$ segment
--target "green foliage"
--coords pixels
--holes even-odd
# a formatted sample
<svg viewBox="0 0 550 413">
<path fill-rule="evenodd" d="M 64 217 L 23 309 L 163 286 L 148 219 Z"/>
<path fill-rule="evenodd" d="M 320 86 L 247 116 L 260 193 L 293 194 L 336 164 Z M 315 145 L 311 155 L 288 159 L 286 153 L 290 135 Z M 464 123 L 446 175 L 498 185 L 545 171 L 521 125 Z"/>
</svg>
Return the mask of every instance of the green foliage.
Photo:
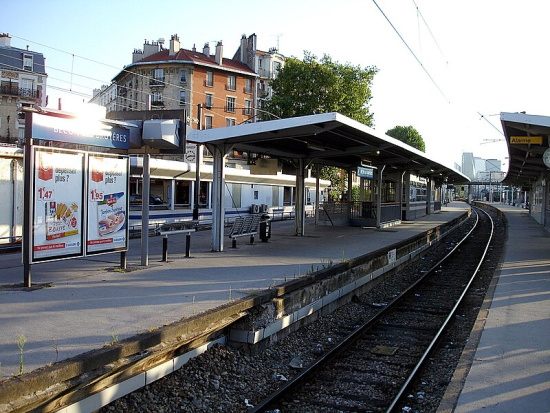
<svg viewBox="0 0 550 413">
<path fill-rule="evenodd" d="M 403 142 L 425 153 L 425 143 L 422 137 L 414 127 L 410 126 L 397 126 L 385 132 L 387 135 Z"/>
<path fill-rule="evenodd" d="M 348 63 L 344 64 L 334 61 L 330 56 L 325 54 L 320 60 L 314 55 L 309 52 L 305 51 L 303 61 L 294 57 L 286 59 L 284 67 L 279 70 L 276 79 L 271 81 L 272 97 L 264 102 L 264 110 L 281 118 L 295 117 L 322 113 L 337 112 L 368 126 L 373 126 L 373 115 L 369 110 L 369 104 L 372 97 L 371 86 L 374 76 L 379 70 L 374 66 L 363 68 Z M 347 186 L 347 173 L 338 168 L 324 166 L 321 171 L 320 178 L 331 180 L 330 196 L 331 200 L 337 200 L 344 196 Z M 272 119 L 267 114 L 264 119 Z"/>
<path fill-rule="evenodd" d="M 17 339 L 16 341 L 20 352 L 20 365 L 19 374 L 21 375 L 23 372 L 24 368 L 23 355 L 24 351 L 24 347 L 27 341 L 27 339 L 24 334 L 20 334 Z"/>
<path fill-rule="evenodd" d="M 336 62 L 328 55 L 324 55 L 319 61 L 315 55 L 305 51 L 303 61 L 294 57 L 286 59 L 284 67 L 279 70 L 276 78 L 271 83 L 273 94 L 271 98 L 265 101 L 264 110 L 283 118 L 333 112 L 338 112 L 368 126 L 373 126 L 373 115 L 369 111 L 369 103 L 372 97 L 371 92 L 371 83 L 378 70 L 375 66 L 365 68 Z"/>
</svg>

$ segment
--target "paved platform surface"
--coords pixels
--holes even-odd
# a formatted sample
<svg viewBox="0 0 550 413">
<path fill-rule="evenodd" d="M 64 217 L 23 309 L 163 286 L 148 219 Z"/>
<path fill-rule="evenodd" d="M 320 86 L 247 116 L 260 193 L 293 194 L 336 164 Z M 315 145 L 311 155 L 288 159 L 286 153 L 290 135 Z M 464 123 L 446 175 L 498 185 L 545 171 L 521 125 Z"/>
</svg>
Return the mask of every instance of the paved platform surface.
<svg viewBox="0 0 550 413">
<path fill-rule="evenodd" d="M 550 412 L 550 233 L 530 217 L 527 210 L 502 204 L 491 204 L 504 212 L 508 220 L 508 237 L 504 259 L 480 341 L 456 408 L 455 413 L 480 412 L 516 413 L 521 412 L 537 413 Z"/>
<path fill-rule="evenodd" d="M 295 236 L 294 221 L 272 221 L 272 237 L 269 243 L 257 241 L 250 245 L 248 238 L 239 238 L 236 250 L 232 249 L 230 240 L 226 237 L 223 252 L 211 252 L 211 231 L 202 231 L 192 234 L 191 258 L 185 258 L 185 235 L 174 235 L 169 238 L 168 253 L 169 262 L 162 262 L 162 237 L 150 237 L 149 267 L 141 267 L 140 239 L 131 239 L 128 255 L 128 272 L 119 272 L 120 254 L 109 254 L 92 257 L 37 264 L 32 266 L 32 285 L 48 287 L 27 291 L 4 286 L 23 283 L 23 270 L 20 253 L 0 255 L 0 314 L 0 352 L 1 374 L 5 377 L 19 373 L 20 360 L 17 339 L 23 335 L 27 340 L 23 350 L 25 372 L 98 348 L 116 339 L 120 340 L 216 307 L 228 302 L 306 274 L 316 269 L 370 252 L 410 237 L 453 219 L 466 211 L 470 206 L 456 201 L 443 208 L 443 212 L 385 229 L 344 227 L 315 226 L 312 219 L 307 219 L 304 238 Z"/>
</svg>

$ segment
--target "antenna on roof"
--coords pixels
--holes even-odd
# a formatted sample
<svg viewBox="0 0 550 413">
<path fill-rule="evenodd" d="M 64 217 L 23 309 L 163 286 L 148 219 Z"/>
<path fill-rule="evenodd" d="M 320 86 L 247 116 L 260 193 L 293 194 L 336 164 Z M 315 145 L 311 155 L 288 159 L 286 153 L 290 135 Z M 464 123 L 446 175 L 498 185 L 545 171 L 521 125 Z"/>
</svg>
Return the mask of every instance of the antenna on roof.
<svg viewBox="0 0 550 413">
<path fill-rule="evenodd" d="M 270 35 L 272 37 L 276 37 L 277 41 L 277 50 L 280 50 L 279 46 L 280 38 L 280 37 L 284 35 L 282 33 L 278 33 L 280 34 Z"/>
</svg>

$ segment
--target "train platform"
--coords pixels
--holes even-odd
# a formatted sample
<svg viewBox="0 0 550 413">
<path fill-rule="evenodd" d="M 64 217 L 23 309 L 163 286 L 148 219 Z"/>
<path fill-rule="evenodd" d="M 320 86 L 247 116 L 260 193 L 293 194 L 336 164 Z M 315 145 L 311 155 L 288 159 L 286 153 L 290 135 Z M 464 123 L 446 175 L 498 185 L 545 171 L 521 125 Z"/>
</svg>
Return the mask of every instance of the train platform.
<svg viewBox="0 0 550 413">
<path fill-rule="evenodd" d="M 312 272 L 327 265 L 368 253 L 414 236 L 458 217 L 470 208 L 466 203 L 454 202 L 443 208 L 441 212 L 385 229 L 350 227 L 316 226 L 311 218 L 306 220 L 305 237 L 295 237 L 294 221 L 272 221 L 272 236 L 267 244 L 258 240 L 251 245 L 246 237 L 238 239 L 237 248 L 231 248 L 231 243 L 227 236 L 224 252 L 211 252 L 212 231 L 200 231 L 192 234 L 190 259 L 185 257 L 185 235 L 170 235 L 168 242 L 168 262 L 162 262 L 162 237 L 149 237 L 149 266 L 141 266 L 140 239 L 132 239 L 127 256 L 128 272 L 120 271 L 120 254 L 108 254 L 84 258 L 37 264 L 31 267 L 33 290 L 18 288 L 23 282 L 23 270 L 20 253 L 0 255 L 0 350 L 1 375 L 5 377 L 18 374 L 20 369 L 20 354 L 23 353 L 23 368 L 25 372 L 78 355 L 114 342 L 182 319 Z M 26 340 L 21 352 L 18 343 L 23 336 Z"/>
<path fill-rule="evenodd" d="M 460 365 L 448 390 L 448 394 L 462 388 L 454 413 L 479 412 L 550 412 L 550 234 L 530 216 L 526 209 L 495 203 L 491 204 L 505 213 L 508 223 L 508 235 L 504 258 L 492 286 L 492 290 L 488 293 Z M 453 411 L 453 403 L 449 404 L 447 396 L 438 411 Z"/>
</svg>

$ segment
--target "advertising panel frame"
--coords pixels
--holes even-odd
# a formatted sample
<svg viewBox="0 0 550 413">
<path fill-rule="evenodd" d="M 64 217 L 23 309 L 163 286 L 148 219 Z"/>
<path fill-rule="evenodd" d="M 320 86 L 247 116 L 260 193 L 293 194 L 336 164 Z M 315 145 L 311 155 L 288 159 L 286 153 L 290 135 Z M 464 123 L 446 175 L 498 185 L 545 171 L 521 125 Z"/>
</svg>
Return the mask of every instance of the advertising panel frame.
<svg viewBox="0 0 550 413">
<path fill-rule="evenodd" d="M 129 234 L 128 216 L 129 210 L 129 156 L 123 155 L 88 152 L 86 164 L 87 174 L 86 201 L 87 207 L 85 256 L 89 256 L 117 252 L 124 252 L 128 250 Z M 108 159 L 112 161 L 121 161 L 113 167 L 120 168 L 123 164 L 123 170 L 114 172 L 112 164 L 110 170 L 104 169 L 100 171 L 94 168 L 92 162 L 100 159 Z M 107 191 L 108 187 L 115 186 L 114 190 Z"/>
<path fill-rule="evenodd" d="M 30 263 L 36 263 L 75 258 L 84 256 L 84 246 L 85 234 L 84 221 L 86 206 L 84 202 L 85 172 L 85 152 L 61 148 L 33 146 L 31 150 L 31 168 L 32 174 L 30 195 L 31 203 L 31 212 Z M 51 162 L 55 158 L 62 158 L 71 157 L 80 158 L 79 164 L 71 164 L 58 168 L 51 165 L 44 165 L 44 162 Z M 69 200 L 63 196 L 63 186 L 72 185 L 69 191 L 73 193 L 76 185 L 78 195 Z M 71 180 L 69 175 L 80 175 Z M 59 253 L 63 249 L 69 249 L 69 252 Z M 45 160 L 48 156 L 51 160 Z"/>
</svg>

